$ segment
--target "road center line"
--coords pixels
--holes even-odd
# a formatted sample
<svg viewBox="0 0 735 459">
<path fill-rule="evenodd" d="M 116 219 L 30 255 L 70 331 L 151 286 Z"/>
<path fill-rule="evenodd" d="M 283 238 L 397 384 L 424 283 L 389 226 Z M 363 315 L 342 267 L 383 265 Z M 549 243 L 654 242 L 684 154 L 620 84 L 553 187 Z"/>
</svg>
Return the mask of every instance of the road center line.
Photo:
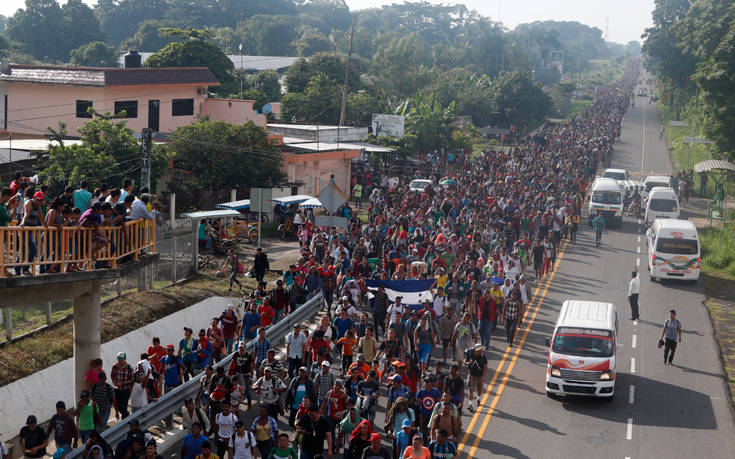
<svg viewBox="0 0 735 459">
<path fill-rule="evenodd" d="M 642 236 L 638 235 L 637 240 L 638 244 L 639 243 L 641 242 L 641 237 Z"/>
<path fill-rule="evenodd" d="M 638 257 L 636 262 L 636 266 L 640 266 L 640 257 Z"/>
<path fill-rule="evenodd" d="M 635 387 L 634 385 L 630 385 L 629 394 L 629 404 L 633 404 L 634 403 L 635 393 Z"/>
<path fill-rule="evenodd" d="M 639 225 L 643 222 L 642 221 L 641 219 L 638 219 L 638 223 Z M 640 228 L 639 229 L 640 231 Z"/>
<path fill-rule="evenodd" d="M 632 440 L 633 418 L 628 418 L 627 425 L 626 439 L 628 440 Z"/>
<path fill-rule="evenodd" d="M 637 320 L 635 320 L 634 319 L 633 324 L 634 327 L 637 326 Z"/>
<path fill-rule="evenodd" d="M 639 254 L 641 253 L 641 249 L 639 245 L 637 248 L 637 253 Z"/>
<path fill-rule="evenodd" d="M 631 358 L 631 373 L 635 373 L 635 358 Z"/>
<path fill-rule="evenodd" d="M 537 315 L 541 304 L 546 295 L 568 246 L 568 241 L 561 249 L 553 270 L 547 279 L 543 290 L 539 296 L 535 295 L 538 291 L 539 286 L 534 294 L 534 299 L 536 302 L 533 312 L 528 320 L 524 331 L 517 345 L 511 348 L 507 348 L 501 361 L 501 365 L 496 373 L 486 391 L 481 404 L 484 405 L 492 390 L 493 384 L 495 381 L 495 376 L 499 375 L 502 365 L 508 356 L 513 353 L 503 379 L 498 386 L 497 392 L 487 412 L 483 413 L 480 409 L 477 410 L 465 434 L 457 451 L 457 457 L 465 446 L 476 420 L 482 414 L 485 414 L 484 420 L 478 431 L 472 446 L 467 454 L 470 458 L 474 457 L 479 444 L 482 439 L 509 378 Z M 528 311 L 525 316 L 529 315 Z"/>
<path fill-rule="evenodd" d="M 633 335 L 632 336 L 632 348 L 636 348 L 637 344 L 637 335 L 635 334 Z"/>
</svg>

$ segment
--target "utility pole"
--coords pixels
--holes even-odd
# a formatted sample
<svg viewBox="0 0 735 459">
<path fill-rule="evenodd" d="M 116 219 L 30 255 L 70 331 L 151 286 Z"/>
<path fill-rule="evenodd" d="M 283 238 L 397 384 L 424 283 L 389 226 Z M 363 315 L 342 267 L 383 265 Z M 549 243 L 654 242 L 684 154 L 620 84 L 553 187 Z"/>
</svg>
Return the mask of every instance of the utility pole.
<svg viewBox="0 0 735 459">
<path fill-rule="evenodd" d="M 353 16 L 352 19 L 351 33 L 350 38 L 348 52 L 348 59 L 346 64 L 345 79 L 343 89 L 340 118 L 338 129 L 339 134 L 339 128 L 343 125 L 345 121 L 348 84 L 353 43 L 355 24 L 355 16 Z"/>
<path fill-rule="evenodd" d="M 142 149 L 141 160 L 141 186 L 147 187 L 150 191 L 151 162 L 152 142 L 152 131 L 148 128 L 143 128 L 141 134 Z"/>
</svg>

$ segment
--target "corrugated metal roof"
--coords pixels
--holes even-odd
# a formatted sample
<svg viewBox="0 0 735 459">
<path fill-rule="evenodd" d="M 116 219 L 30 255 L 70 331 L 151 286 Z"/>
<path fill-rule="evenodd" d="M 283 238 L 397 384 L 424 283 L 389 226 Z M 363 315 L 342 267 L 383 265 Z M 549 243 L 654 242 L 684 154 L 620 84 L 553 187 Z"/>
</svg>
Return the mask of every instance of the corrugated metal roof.
<svg viewBox="0 0 735 459">
<path fill-rule="evenodd" d="M 23 66 L 10 65 L 7 74 L 0 74 L 0 81 L 9 81 L 65 85 L 86 86 L 101 87 L 105 86 L 105 72 L 101 69 L 79 69 L 59 67 Z"/>
<path fill-rule="evenodd" d="M 735 171 L 735 164 L 728 161 L 722 160 L 707 160 L 694 165 L 694 169 L 697 173 L 713 171 L 713 170 L 728 171 Z"/>
<path fill-rule="evenodd" d="M 395 151 L 391 148 L 363 142 L 316 142 L 308 141 L 294 142 L 286 142 L 286 138 L 284 138 L 284 146 L 294 149 L 300 150 L 313 151 L 349 150 L 363 150 L 369 152 L 385 153 Z"/>
<path fill-rule="evenodd" d="M 280 70 L 291 66 L 300 57 L 270 56 L 228 55 L 227 57 L 231 60 L 236 69 L 255 70 L 259 71 L 266 70 Z M 141 58 L 141 62 L 145 62 L 154 52 L 139 52 Z M 119 58 L 120 67 L 124 66 L 124 53 Z"/>
<path fill-rule="evenodd" d="M 128 69 L 114 68 L 86 68 L 39 66 L 28 66 L 11 64 L 8 68 L 7 73 L 0 74 L 0 81 L 26 82 L 43 84 L 83 86 L 96 87 L 117 86 L 152 85 L 199 85 L 216 86 L 220 83 L 207 67 L 146 68 L 132 68 Z"/>
</svg>

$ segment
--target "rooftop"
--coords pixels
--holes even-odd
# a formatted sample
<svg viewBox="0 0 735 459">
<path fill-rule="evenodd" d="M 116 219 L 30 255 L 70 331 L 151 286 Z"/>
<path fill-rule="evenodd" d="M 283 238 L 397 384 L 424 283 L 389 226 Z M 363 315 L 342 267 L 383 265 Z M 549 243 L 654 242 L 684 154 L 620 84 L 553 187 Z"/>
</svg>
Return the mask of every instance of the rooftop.
<svg viewBox="0 0 735 459">
<path fill-rule="evenodd" d="M 290 67 L 293 63 L 297 61 L 300 57 L 272 56 L 261 56 L 239 55 L 227 55 L 232 62 L 236 69 L 252 70 L 256 71 L 273 70 L 279 70 Z M 145 62 L 154 52 L 139 52 L 141 58 L 141 62 Z M 119 57 L 120 66 L 124 66 L 124 54 Z"/>
<path fill-rule="evenodd" d="M 34 66 L 26 65 L 10 64 L 0 72 L 0 81 L 95 87 L 153 85 L 173 85 L 218 86 L 219 82 L 209 69 L 205 67 L 138 68 L 102 68 L 80 67 Z"/>
</svg>

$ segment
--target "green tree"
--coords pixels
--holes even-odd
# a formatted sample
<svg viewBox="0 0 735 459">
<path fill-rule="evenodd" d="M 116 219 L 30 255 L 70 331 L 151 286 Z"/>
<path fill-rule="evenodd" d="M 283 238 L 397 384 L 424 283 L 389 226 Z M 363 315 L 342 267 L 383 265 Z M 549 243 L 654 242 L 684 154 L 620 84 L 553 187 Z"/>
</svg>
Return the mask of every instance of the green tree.
<svg viewBox="0 0 735 459">
<path fill-rule="evenodd" d="M 282 97 L 281 86 L 278 74 L 274 71 L 261 71 L 248 76 L 247 81 L 249 87 L 265 94 L 269 102 L 280 101 Z"/>
<path fill-rule="evenodd" d="M 493 105 L 490 80 L 486 75 L 479 76 L 464 69 L 454 69 L 441 75 L 430 88 L 435 92 L 435 97 L 441 104 L 445 106 L 454 101 L 456 106 L 457 115 L 468 115 L 472 117 L 472 122 L 478 126 L 485 126 L 489 124 L 493 116 Z"/>
<path fill-rule="evenodd" d="M 410 96 L 426 86 L 434 76 L 432 69 L 428 65 L 431 61 L 430 50 L 416 34 L 411 34 L 399 38 L 395 38 L 386 46 L 378 51 L 374 57 L 370 77 L 382 101 L 390 103 Z"/>
<path fill-rule="evenodd" d="M 349 93 L 346 103 L 346 113 L 345 120 L 347 124 L 358 125 L 370 125 L 372 121 L 372 115 L 378 113 L 382 113 L 382 108 L 377 98 L 364 91 Z"/>
<path fill-rule="evenodd" d="M 70 58 L 70 63 L 75 66 L 104 67 L 118 67 L 119 65 L 117 53 L 115 49 L 103 42 L 96 41 L 81 46 L 71 51 Z"/>
<path fill-rule="evenodd" d="M 303 92 L 313 77 L 320 73 L 325 74 L 327 78 L 340 85 L 344 85 L 345 67 L 346 63 L 345 60 L 332 54 L 322 53 L 313 56 L 307 60 L 302 58 L 296 61 L 286 72 L 286 84 L 289 93 L 296 92 Z M 348 85 L 351 90 L 356 90 L 360 88 L 359 72 L 356 68 L 357 64 L 353 63 Z"/>
<path fill-rule="evenodd" d="M 273 186 L 282 180 L 280 169 L 281 163 L 280 154 L 268 140 L 267 133 L 264 129 L 250 122 L 240 125 L 217 121 L 204 120 L 177 129 L 172 135 L 169 143 L 176 169 L 186 171 L 184 178 L 173 186 L 190 192 L 213 191 L 238 186 L 242 188 Z"/>
<path fill-rule="evenodd" d="M 95 12 L 108 38 L 110 44 L 116 46 L 136 33 L 141 22 L 148 20 L 161 20 L 165 11 L 168 7 L 169 0 L 97 0 L 95 7 Z M 161 48 L 136 48 L 142 51 L 153 51 Z"/>
<path fill-rule="evenodd" d="M 405 125 L 407 134 L 405 142 L 410 145 L 409 149 L 414 152 L 428 152 L 438 149 L 453 146 L 452 130 L 449 124 L 456 118 L 456 105 L 454 101 L 445 106 L 438 99 L 435 93 L 419 93 L 407 100 L 399 106 L 396 113 L 405 116 Z"/>
<path fill-rule="evenodd" d="M 209 41 L 211 34 L 202 30 L 190 29 L 162 28 L 161 33 L 167 36 L 187 38 L 185 40 L 170 43 L 160 50 L 149 57 L 144 64 L 147 67 L 186 67 L 197 66 L 208 67 L 222 85 L 217 91 L 223 94 L 232 93 L 238 85 L 234 76 L 234 65 L 221 49 Z"/>
<path fill-rule="evenodd" d="M 280 15 L 254 15 L 239 25 L 236 30 L 241 39 L 244 46 L 243 52 L 255 55 L 278 56 L 291 56 L 294 50 L 292 43 L 297 37 L 296 30 L 299 24 L 298 19 L 292 16 Z"/>
<path fill-rule="evenodd" d="M 285 119 L 311 123 L 332 124 L 338 124 L 341 109 L 342 89 L 341 85 L 331 79 L 324 73 L 318 73 L 311 79 L 302 93 L 289 93 L 284 96 L 283 101 L 282 115 Z"/>
<path fill-rule="evenodd" d="M 501 118 L 507 126 L 511 124 L 518 126 L 540 124 L 552 108 L 553 103 L 550 97 L 545 93 L 541 87 L 535 84 L 527 73 L 517 71 L 513 72 L 502 72 L 492 85 L 492 91 L 495 110 L 500 113 Z"/>
<path fill-rule="evenodd" d="M 304 26 L 300 36 L 294 43 L 295 50 L 299 56 L 308 57 L 318 53 L 326 52 L 331 49 L 331 43 L 327 37 L 315 28 L 308 27 Z"/>
<path fill-rule="evenodd" d="M 152 19 L 147 19 L 139 23 L 134 35 L 128 38 L 122 43 L 121 48 L 125 50 L 132 50 L 149 51 L 154 52 L 160 50 L 173 41 L 182 41 L 175 37 L 167 36 L 163 36 L 159 33 L 161 29 L 174 26 L 170 22 Z"/>
</svg>

